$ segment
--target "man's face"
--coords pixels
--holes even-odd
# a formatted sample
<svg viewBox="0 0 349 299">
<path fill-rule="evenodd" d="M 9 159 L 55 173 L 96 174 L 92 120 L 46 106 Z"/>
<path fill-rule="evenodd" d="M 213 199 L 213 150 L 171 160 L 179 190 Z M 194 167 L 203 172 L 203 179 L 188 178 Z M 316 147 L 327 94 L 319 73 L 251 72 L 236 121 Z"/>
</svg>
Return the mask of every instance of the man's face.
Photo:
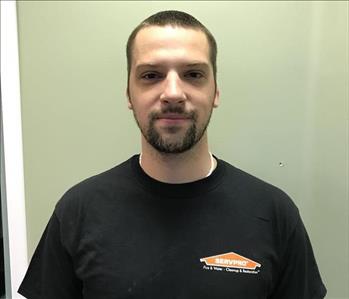
<svg viewBox="0 0 349 299">
<path fill-rule="evenodd" d="M 209 45 L 205 35 L 202 31 L 185 28 L 168 26 L 164 27 L 152 26 L 145 28 L 138 32 L 134 44 L 128 90 L 129 108 L 133 110 L 135 118 L 145 140 L 157 150 L 163 153 L 180 153 L 191 149 L 201 138 L 205 134 L 213 108 L 218 105 L 218 91 L 216 90 L 212 66 L 209 59 Z"/>
</svg>

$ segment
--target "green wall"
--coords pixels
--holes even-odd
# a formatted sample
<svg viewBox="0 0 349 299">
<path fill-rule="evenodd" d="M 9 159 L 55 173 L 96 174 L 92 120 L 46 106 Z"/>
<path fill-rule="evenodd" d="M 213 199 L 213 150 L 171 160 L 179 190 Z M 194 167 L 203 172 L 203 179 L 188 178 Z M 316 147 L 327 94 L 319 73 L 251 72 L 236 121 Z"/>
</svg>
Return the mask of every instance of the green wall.
<svg viewBox="0 0 349 299">
<path fill-rule="evenodd" d="M 328 298 L 349 298 L 347 282 L 349 277 L 348 220 L 348 99 L 348 2 L 324 1 L 219 2 L 181 1 L 155 2 L 51 1 L 19 1 L 18 9 L 19 39 L 27 221 L 29 256 L 31 256 L 57 201 L 65 190 L 82 179 L 112 167 L 140 150 L 139 133 L 131 113 L 127 108 L 125 95 L 126 73 L 125 45 L 129 32 L 144 18 L 157 11 L 165 9 L 180 9 L 191 13 L 208 26 L 217 39 L 219 48 L 218 82 L 221 93 L 221 105 L 214 112 L 209 131 L 211 149 L 216 155 L 245 170 L 284 189 L 298 205 L 310 236 L 322 275 L 328 288 Z"/>
</svg>

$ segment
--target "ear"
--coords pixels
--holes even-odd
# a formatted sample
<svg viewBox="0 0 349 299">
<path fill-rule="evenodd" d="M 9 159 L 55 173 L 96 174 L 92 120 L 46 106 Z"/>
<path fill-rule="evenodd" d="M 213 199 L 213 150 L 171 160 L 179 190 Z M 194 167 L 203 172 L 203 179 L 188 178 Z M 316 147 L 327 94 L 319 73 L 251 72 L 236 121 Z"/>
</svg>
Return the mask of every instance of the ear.
<svg viewBox="0 0 349 299">
<path fill-rule="evenodd" d="M 214 97 L 213 107 L 216 108 L 219 106 L 219 99 L 220 93 L 218 89 L 219 88 L 216 88 L 215 99 Z"/>
<path fill-rule="evenodd" d="M 126 92 L 127 101 L 128 105 L 127 103 L 128 107 L 128 109 L 132 110 L 133 108 L 130 98 L 129 91 L 127 87 Z"/>
</svg>

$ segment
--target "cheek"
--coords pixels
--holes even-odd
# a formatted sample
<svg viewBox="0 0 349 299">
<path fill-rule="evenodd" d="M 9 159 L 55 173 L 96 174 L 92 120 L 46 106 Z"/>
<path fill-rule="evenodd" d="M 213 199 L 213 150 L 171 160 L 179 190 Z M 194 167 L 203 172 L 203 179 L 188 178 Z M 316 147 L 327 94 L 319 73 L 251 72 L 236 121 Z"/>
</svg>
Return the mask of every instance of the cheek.
<svg viewBox="0 0 349 299">
<path fill-rule="evenodd" d="M 204 106 L 201 107 L 197 109 L 198 115 L 198 122 L 202 123 L 206 123 L 212 112 L 213 108 L 213 103 L 211 102 L 209 103 L 208 103 Z"/>
<path fill-rule="evenodd" d="M 135 89 L 131 91 L 130 92 L 129 97 L 133 108 L 139 111 L 150 111 L 157 101 L 156 95 L 155 97 L 154 94 L 149 91 L 143 91 Z"/>
<path fill-rule="evenodd" d="M 133 107 L 133 112 L 138 122 L 143 125 L 148 123 L 149 122 L 148 113 L 147 113 L 139 107 Z"/>
</svg>

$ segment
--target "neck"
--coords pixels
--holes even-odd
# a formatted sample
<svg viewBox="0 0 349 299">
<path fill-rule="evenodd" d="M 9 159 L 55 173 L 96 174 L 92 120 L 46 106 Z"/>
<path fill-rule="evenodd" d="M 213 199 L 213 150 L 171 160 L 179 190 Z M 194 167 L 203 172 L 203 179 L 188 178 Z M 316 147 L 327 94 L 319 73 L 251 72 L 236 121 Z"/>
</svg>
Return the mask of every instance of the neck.
<svg viewBox="0 0 349 299">
<path fill-rule="evenodd" d="M 208 149 L 207 138 L 206 133 L 199 142 L 191 149 L 183 153 L 177 154 L 168 154 L 160 153 L 147 143 L 147 141 L 142 138 L 142 143 L 141 166 L 146 173 L 153 178 L 159 181 L 167 183 L 176 183 L 174 184 L 192 182 L 207 177 L 213 171 L 216 166 L 216 162 Z"/>
</svg>

